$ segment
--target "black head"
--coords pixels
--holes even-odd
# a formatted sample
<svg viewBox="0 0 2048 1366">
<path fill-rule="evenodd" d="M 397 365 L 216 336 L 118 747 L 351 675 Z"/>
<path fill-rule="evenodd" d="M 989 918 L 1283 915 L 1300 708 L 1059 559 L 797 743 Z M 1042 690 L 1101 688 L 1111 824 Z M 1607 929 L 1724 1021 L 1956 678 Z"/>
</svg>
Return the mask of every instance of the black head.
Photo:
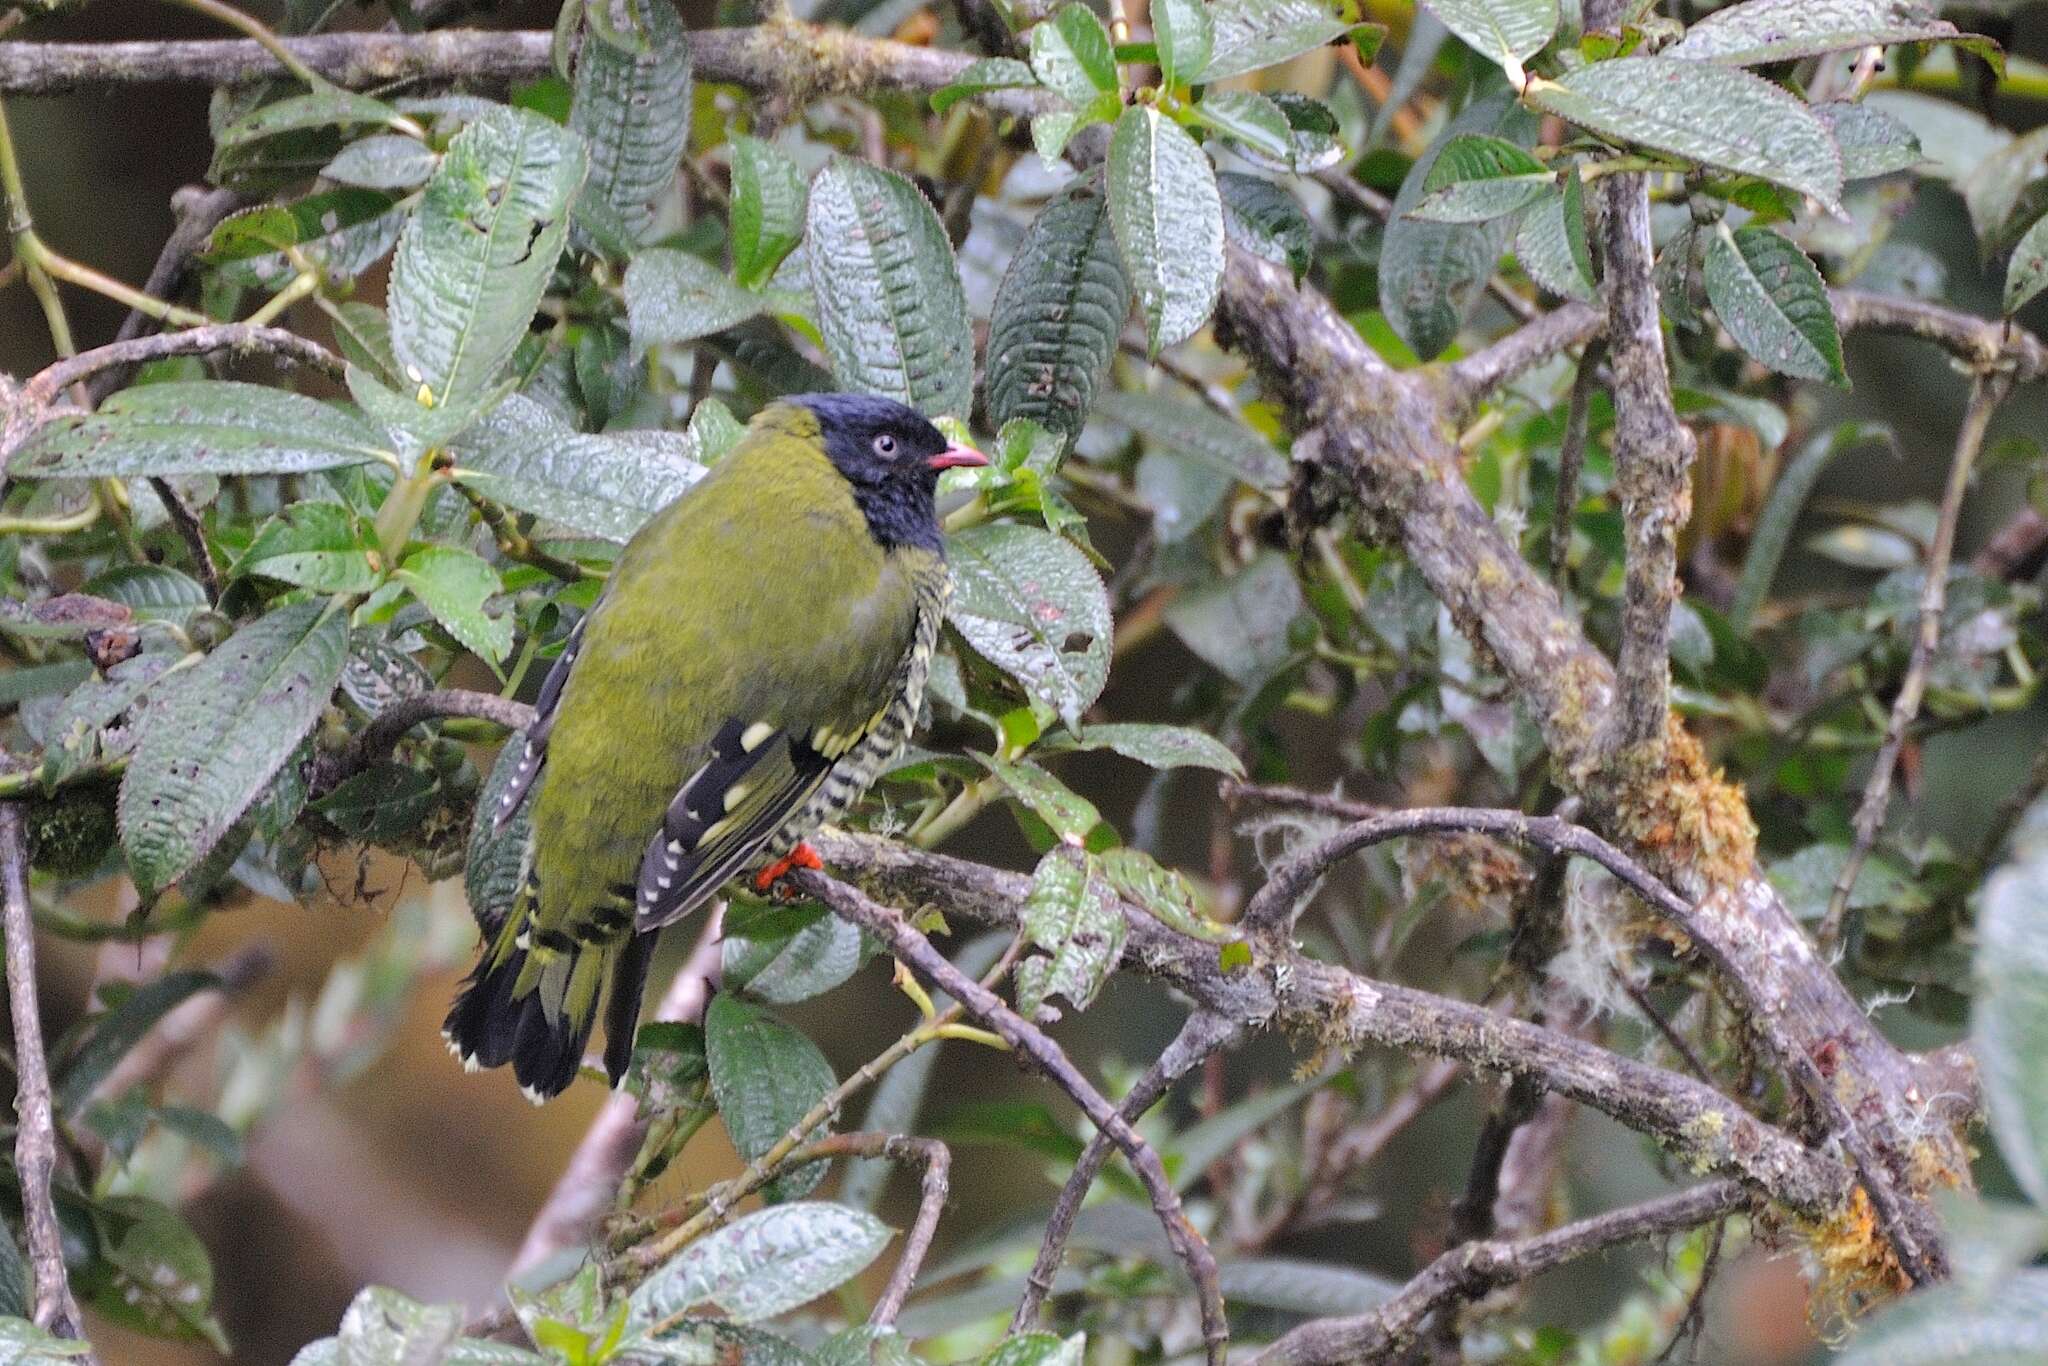
<svg viewBox="0 0 2048 1366">
<path fill-rule="evenodd" d="M 875 540 L 884 546 L 915 545 L 937 552 L 941 544 L 934 506 L 935 485 L 941 470 L 957 466 L 987 464 L 986 458 L 972 448 L 954 445 L 930 422 L 912 408 L 889 399 L 855 394 L 808 394 L 787 400 L 811 411 L 817 419 L 827 456 L 850 484 Z"/>
</svg>

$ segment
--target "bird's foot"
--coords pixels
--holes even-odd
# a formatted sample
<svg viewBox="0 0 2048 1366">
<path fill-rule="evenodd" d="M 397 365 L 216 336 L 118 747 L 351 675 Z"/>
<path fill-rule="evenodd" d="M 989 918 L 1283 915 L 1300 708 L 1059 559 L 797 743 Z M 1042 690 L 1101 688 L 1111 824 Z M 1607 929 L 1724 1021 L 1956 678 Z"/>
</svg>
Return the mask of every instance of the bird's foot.
<svg viewBox="0 0 2048 1366">
<path fill-rule="evenodd" d="M 796 894 L 783 884 L 784 880 L 793 869 L 800 868 L 815 871 L 823 869 L 822 859 L 808 843 L 799 842 L 787 855 L 762 870 L 754 880 L 754 890 L 764 894 L 772 893 L 780 899 L 794 899 Z"/>
</svg>

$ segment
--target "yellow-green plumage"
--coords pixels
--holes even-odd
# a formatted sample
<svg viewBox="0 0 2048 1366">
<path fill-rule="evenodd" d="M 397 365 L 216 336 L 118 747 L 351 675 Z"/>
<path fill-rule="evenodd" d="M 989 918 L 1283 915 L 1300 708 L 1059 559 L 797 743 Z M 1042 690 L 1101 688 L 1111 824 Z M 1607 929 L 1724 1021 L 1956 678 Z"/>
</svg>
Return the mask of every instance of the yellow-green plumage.
<svg viewBox="0 0 2048 1366">
<path fill-rule="evenodd" d="M 851 804 L 904 742 L 914 721 L 949 582 L 933 525 L 905 542 L 885 545 L 854 485 L 829 455 L 818 412 L 778 403 L 756 418 L 746 438 L 684 495 L 654 517 L 627 545 L 604 591 L 563 658 L 564 680 L 550 679 L 528 747 L 534 832 L 528 886 L 449 1019 L 450 1040 L 466 1060 L 493 1066 L 511 1059 L 530 1093 L 552 1094 L 572 1079 L 607 979 L 617 978 L 607 1030 L 631 1029 L 653 930 L 686 914 L 733 875 L 763 865 Z M 606 1057 L 616 1079 L 629 1055 L 630 1038 L 613 1038 Z M 933 474 L 922 481 L 925 522 Z"/>
</svg>

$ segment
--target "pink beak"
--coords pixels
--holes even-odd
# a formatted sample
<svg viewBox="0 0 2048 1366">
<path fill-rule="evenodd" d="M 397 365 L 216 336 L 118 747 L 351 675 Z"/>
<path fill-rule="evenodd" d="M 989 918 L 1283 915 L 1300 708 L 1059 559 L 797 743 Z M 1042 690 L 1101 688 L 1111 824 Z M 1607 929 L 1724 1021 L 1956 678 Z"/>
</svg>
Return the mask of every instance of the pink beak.
<svg viewBox="0 0 2048 1366">
<path fill-rule="evenodd" d="M 928 467 L 934 470 L 942 470 L 958 467 L 983 467 L 990 463 L 986 455 L 970 446 L 950 445 L 943 451 L 928 460 Z"/>
</svg>

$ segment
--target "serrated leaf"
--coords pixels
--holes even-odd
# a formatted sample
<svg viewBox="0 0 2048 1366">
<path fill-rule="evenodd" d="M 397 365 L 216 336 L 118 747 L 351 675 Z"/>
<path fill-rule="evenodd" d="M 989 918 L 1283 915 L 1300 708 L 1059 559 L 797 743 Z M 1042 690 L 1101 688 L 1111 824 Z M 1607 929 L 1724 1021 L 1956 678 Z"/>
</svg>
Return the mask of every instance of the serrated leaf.
<svg viewBox="0 0 2048 1366">
<path fill-rule="evenodd" d="M 381 575 L 372 558 L 378 546 L 374 532 L 352 509 L 340 503 L 315 501 L 291 504 L 259 527 L 246 550 L 236 560 L 230 574 L 236 577 L 254 574 L 322 592 L 364 593 L 375 587 Z"/>
<path fill-rule="evenodd" d="M 1214 41 L 1212 21 L 1203 0 L 1158 0 L 1151 12 L 1163 86 L 1170 90 L 1181 84 L 1193 84 L 1204 77 L 1209 63 Z"/>
<path fill-rule="evenodd" d="M 1129 927 L 1109 888 L 1096 877 L 1092 859 L 1078 847 L 1062 843 L 1047 853 L 1037 865 L 1019 922 L 1036 954 L 1020 961 L 1016 969 L 1018 1010 L 1028 1018 L 1036 1018 L 1051 997 L 1061 997 L 1077 1010 L 1086 1008 L 1118 963 Z"/>
<path fill-rule="evenodd" d="M 2010 317 L 2048 286 L 2048 215 L 2044 215 L 2028 228 L 2015 247 L 2008 264 L 2003 297 L 2003 312 Z"/>
<path fill-rule="evenodd" d="M 1586 227 L 1582 183 L 1577 174 L 1568 172 L 1562 179 L 1561 188 L 1541 198 L 1522 212 L 1512 247 L 1522 268 L 1543 288 L 1564 298 L 1591 303 L 1597 294 Z"/>
<path fill-rule="evenodd" d="M 1485 224 L 1439 224 L 1408 216 L 1425 195 L 1424 184 L 1443 147 L 1462 134 L 1493 133 L 1519 143 L 1533 137 L 1536 120 L 1503 94 L 1478 102 L 1459 115 L 1410 169 L 1397 194 L 1381 248 L 1379 267 L 1380 306 L 1397 335 L 1424 361 L 1433 359 L 1451 345 L 1507 244 L 1512 224 L 1504 219 Z"/>
<path fill-rule="evenodd" d="M 133 986 L 110 1008 L 91 1022 L 76 1051 L 62 1062 L 54 1078 L 53 1097 L 61 1114 L 75 1117 L 114 1068 L 166 1014 L 197 993 L 220 984 L 212 973 L 180 969 Z"/>
<path fill-rule="evenodd" d="M 1149 915 L 1180 932 L 1211 943 L 1230 945 L 1241 942 L 1239 930 L 1208 918 L 1198 907 L 1194 889 L 1185 876 L 1164 866 L 1144 851 L 1127 846 L 1105 850 L 1097 860 L 1104 879 L 1126 900 L 1144 909 Z"/>
<path fill-rule="evenodd" d="M 349 186 L 320 191 L 287 204 L 266 205 L 225 220 L 212 235 L 208 258 L 219 263 L 220 280 L 249 288 L 280 289 L 298 276 L 301 262 L 318 269 L 327 281 L 338 284 L 356 278 L 392 250 L 407 216 L 407 208 L 392 192 Z"/>
<path fill-rule="evenodd" d="M 2040 898 L 2048 880 L 2048 851 L 2022 830 L 2018 856 L 1988 879 L 1981 899 L 1975 972 L 1981 986 L 1972 1009 L 1972 1039 L 1979 1061 L 1992 1133 L 2013 1177 L 2037 1204 L 2048 1204 L 2048 1080 L 2040 1061 L 2048 1052 L 2048 928 L 2039 915 Z"/>
<path fill-rule="evenodd" d="M 1113 631 L 1107 594 L 1095 569 L 1077 548 L 1051 532 L 1013 523 L 986 523 L 948 537 L 948 555 L 956 585 L 947 617 L 976 651 L 1016 680 L 1029 696 L 1047 705 L 1074 730 L 1107 682 Z"/>
<path fill-rule="evenodd" d="M 1236 90 L 1215 90 L 1207 93 L 1193 108 L 1195 119 L 1246 149 L 1269 159 L 1284 161 L 1292 152 L 1291 132 L 1286 116 L 1272 100 L 1257 92 Z"/>
<path fill-rule="evenodd" d="M 1030 68 L 1041 85 L 1079 108 L 1092 102 L 1098 94 L 1117 91 L 1119 82 L 1110 36 L 1100 19 L 1081 3 L 1068 3 L 1049 20 L 1033 27 L 1029 45 Z"/>
<path fill-rule="evenodd" d="M 934 112 L 942 115 L 960 101 L 988 91 L 1036 87 L 1037 78 L 1028 64 L 1015 58 L 990 57 L 977 60 L 962 70 L 950 84 L 931 95 L 930 104 Z"/>
<path fill-rule="evenodd" d="M 594 436 L 574 431 L 534 400 L 514 395 L 466 433 L 455 446 L 457 478 L 497 502 L 622 544 L 651 516 L 679 496 L 706 471 L 693 457 L 691 437 L 667 432 L 621 432 Z M 699 406 L 708 423 L 712 403 Z"/>
<path fill-rule="evenodd" d="M 1090 724 L 1080 736 L 1054 736 L 1045 741 L 1048 750 L 1108 750 L 1158 769 L 1198 767 L 1242 778 L 1243 764 L 1234 752 L 1214 736 L 1191 727 L 1162 724 L 1117 722 Z"/>
<path fill-rule="evenodd" d="M 284 606 L 243 628 L 180 677 L 180 685 L 153 708 L 149 724 L 123 778 L 118 811 L 121 842 L 138 890 L 146 901 L 181 878 L 209 853 L 262 791 L 315 723 L 339 679 L 349 640 L 346 615 L 320 600 Z"/>
<path fill-rule="evenodd" d="M 1305 212 L 1289 192 L 1272 182 L 1240 173 L 1222 173 L 1217 176 L 1227 237 L 1261 258 L 1289 268 L 1297 282 L 1305 275 L 1313 261 L 1314 232 Z"/>
<path fill-rule="evenodd" d="M 82 586 L 82 593 L 123 604 L 131 609 L 138 620 L 162 620 L 184 625 L 195 612 L 207 609 L 210 605 L 204 586 L 187 574 L 167 566 L 152 564 L 117 564 L 94 576 Z"/>
<path fill-rule="evenodd" d="M 1742 71 L 1714 64 L 1651 56 L 1622 58 L 1589 64 L 1551 80 L 1531 79 L 1524 96 L 1531 104 L 1597 134 L 1777 184 L 1815 198 L 1829 208 L 1838 207 L 1842 181 L 1841 158 L 1827 130 L 1803 102 L 1778 87 Z"/>
<path fill-rule="evenodd" d="M 671 186 L 688 140 L 693 106 L 691 52 L 683 26 L 672 4 L 651 2 L 638 10 L 635 46 L 629 50 L 606 41 L 584 42 L 577 56 L 568 128 L 581 137 L 589 157 L 589 193 L 597 196 L 612 210 L 625 234 L 636 241 L 645 237 L 655 222 L 660 200 Z M 597 8 L 590 11 L 592 32 L 598 30 Z"/>
<path fill-rule="evenodd" d="M 405 584 L 441 625 L 462 645 L 493 664 L 501 662 L 511 648 L 514 623 L 507 609 L 493 616 L 486 611 L 486 601 L 504 591 L 497 572 L 481 557 L 457 547 L 432 545 L 413 550 L 394 573 L 393 580 Z"/>
<path fill-rule="evenodd" d="M 767 284 L 782 261 L 802 240 L 808 191 L 801 171 L 793 159 L 775 145 L 747 135 L 735 135 L 731 145 L 731 204 L 729 214 L 735 275 L 742 288 L 757 289 Z"/>
<path fill-rule="evenodd" d="M 998 426 L 1025 417 L 1071 440 L 1080 432 L 1111 360 L 1129 308 L 1129 285 L 1108 217 L 1107 202 L 1099 184 L 1084 181 L 1051 202 L 1033 220 L 1000 283 L 991 306 L 984 380 L 988 419 Z"/>
<path fill-rule="evenodd" d="M 1924 161 L 1918 137 L 1907 125 L 1878 106 L 1862 103 L 1833 102 L 1812 106 L 1813 113 L 1833 135 L 1842 159 L 1843 180 L 1849 182 L 1886 175 L 1916 167 Z"/>
<path fill-rule="evenodd" d="M 1557 187 L 1557 176 L 1523 148 L 1497 137 L 1467 134 L 1451 139 L 1436 157 L 1423 183 L 1424 196 L 1409 212 L 1412 216 L 1436 222 L 1477 223 L 1519 212 Z"/>
<path fill-rule="evenodd" d="M 388 443 L 368 425 L 336 408 L 288 391 L 229 381 L 198 381 L 134 386 L 111 396 L 92 414 L 61 417 L 43 425 L 8 460 L 8 473 L 27 478 L 193 474 L 280 474 L 312 472 L 388 457 Z"/>
<path fill-rule="evenodd" d="M 1547 45 L 1557 30 L 1560 16 L 1558 0 L 1421 0 L 1447 28 L 1477 52 L 1507 70 L 1511 84 L 1519 84 L 1524 62 Z"/>
<path fill-rule="evenodd" d="M 857 927 L 830 914 L 821 914 L 792 933 L 755 937 L 728 932 L 723 942 L 723 979 L 728 989 L 741 989 L 754 998 L 771 1005 L 794 1004 L 822 994 L 844 983 L 863 963 L 862 934 Z"/>
<path fill-rule="evenodd" d="M 1958 1284 L 1932 1286 L 1901 1298 L 1860 1329 L 1835 1359 L 1839 1366 L 2018 1366 L 2048 1357 L 2048 1270 L 2026 1270 L 2002 1280 L 1989 1295 L 1983 1288 Z"/>
<path fill-rule="evenodd" d="M 1208 6 L 1212 30 L 1211 56 L 1202 76 L 1205 82 L 1218 82 L 1281 62 L 1340 38 L 1358 24 L 1360 16 L 1356 0 L 1216 0 Z"/>
<path fill-rule="evenodd" d="M 897 399 L 930 416 L 967 414 L 971 402 L 974 348 L 965 295 L 945 231 L 930 203 L 910 181 L 888 170 L 837 156 L 814 177 L 807 212 L 807 239 L 817 248 L 806 253 L 819 326 L 836 377 L 844 388 Z"/>
<path fill-rule="evenodd" d="M 715 995 L 706 1010 L 704 1024 L 711 1085 L 727 1132 L 743 1160 L 751 1161 L 767 1151 L 837 1083 L 830 1064 L 807 1037 L 772 1014 L 732 994 Z M 784 1172 L 763 1189 L 763 1198 L 772 1203 L 801 1199 L 821 1181 L 828 1163 L 820 1161 Z"/>
<path fill-rule="evenodd" d="M 415 138 L 397 134 L 378 134 L 358 140 L 345 147 L 321 172 L 323 177 L 340 184 L 377 190 L 405 190 L 424 184 L 439 165 L 439 155 Z"/>
<path fill-rule="evenodd" d="M 1822 276 L 1798 247 L 1768 227 L 1748 225 L 1731 233 L 1724 225 L 1708 239 L 1704 271 L 1706 289 L 1717 316 L 1743 350 L 1769 369 L 1798 378 L 1822 381 L 1846 387 L 1840 340 Z"/>
<path fill-rule="evenodd" d="M 1092 803 L 1073 791 L 1048 771 L 1029 759 L 1011 760 L 976 754 L 976 759 L 983 764 L 1008 792 L 1041 820 L 1058 836 L 1073 841 L 1081 841 L 1101 823 L 1100 813 Z"/>
<path fill-rule="evenodd" d="M 1689 26 L 1679 41 L 1664 50 L 1668 57 L 1743 66 L 1791 61 L 1832 52 L 1903 43 L 1939 41 L 1963 36 L 1954 25 L 1935 17 L 1936 6 L 1913 0 L 1746 0 L 1708 14 Z"/>
<path fill-rule="evenodd" d="M 745 1324 L 765 1321 L 829 1292 L 866 1268 L 890 1241 L 891 1230 L 872 1215 L 837 1204 L 805 1201 L 753 1212 L 688 1246 L 647 1278 L 630 1296 L 629 1322 L 643 1328 L 704 1304 L 717 1304 L 730 1322 Z"/>
<path fill-rule="evenodd" d="M 489 394 L 524 335 L 560 255 L 568 231 L 569 207 L 587 172 L 587 158 L 579 139 L 538 115 L 507 107 L 484 116 L 455 136 L 400 238 L 392 269 L 389 308 L 394 353 L 416 409 L 408 429 L 452 436 L 432 414 L 435 409 L 461 410 Z"/>
<path fill-rule="evenodd" d="M 399 118 L 397 110 L 382 100 L 331 86 L 308 93 L 293 95 L 263 105 L 219 129 L 215 135 L 215 146 L 222 151 L 246 147 L 253 143 L 288 132 L 340 126 L 389 125 Z"/>
<path fill-rule="evenodd" d="M 1108 157 L 1109 210 L 1115 236 L 1145 320 L 1150 353 L 1187 339 L 1207 322 L 1219 293 L 1223 267 L 1223 226 L 1221 202 L 1209 158 L 1179 126 L 1148 105 L 1128 108 L 1116 122 Z"/>
<path fill-rule="evenodd" d="M 1104 395 L 1098 407 L 1103 415 L 1132 428 L 1160 446 L 1191 457 L 1228 476 L 1259 489 L 1278 490 L 1287 486 L 1288 460 L 1255 430 L 1200 403 L 1159 394 L 1118 391 Z"/>
<path fill-rule="evenodd" d="M 657 248 L 636 252 L 626 272 L 623 290 L 633 342 L 636 348 L 685 342 L 728 329 L 767 310 L 769 300 L 730 281 L 723 272 L 687 250 Z"/>
<path fill-rule="evenodd" d="M 512 907 L 525 878 L 525 847 L 531 832 L 531 802 L 524 803 L 500 832 L 493 829 L 503 794 L 520 766 L 524 748 L 524 732 L 508 736 L 478 794 L 476 810 L 465 853 L 464 884 L 467 901 L 487 943 L 494 936 Z"/>
</svg>

